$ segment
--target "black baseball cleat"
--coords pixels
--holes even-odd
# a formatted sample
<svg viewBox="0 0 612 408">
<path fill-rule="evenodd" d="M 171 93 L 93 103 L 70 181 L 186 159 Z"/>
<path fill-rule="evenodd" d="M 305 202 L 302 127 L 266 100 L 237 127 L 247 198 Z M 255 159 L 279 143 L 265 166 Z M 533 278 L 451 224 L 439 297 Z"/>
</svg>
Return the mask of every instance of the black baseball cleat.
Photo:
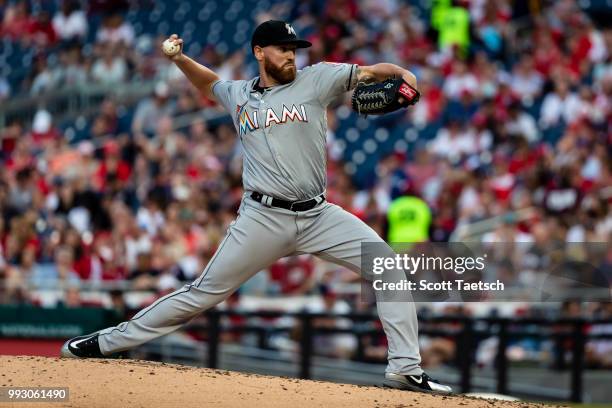
<svg viewBox="0 0 612 408">
<path fill-rule="evenodd" d="M 383 381 L 383 386 L 396 389 L 437 394 L 447 395 L 452 393 L 452 389 L 450 386 L 444 385 L 428 376 L 425 372 L 420 375 L 406 375 L 391 373 L 386 373 L 384 383 Z"/>
<path fill-rule="evenodd" d="M 101 353 L 98 341 L 98 333 L 75 337 L 65 342 L 61 349 L 61 356 L 71 358 L 104 358 L 105 356 Z"/>
</svg>

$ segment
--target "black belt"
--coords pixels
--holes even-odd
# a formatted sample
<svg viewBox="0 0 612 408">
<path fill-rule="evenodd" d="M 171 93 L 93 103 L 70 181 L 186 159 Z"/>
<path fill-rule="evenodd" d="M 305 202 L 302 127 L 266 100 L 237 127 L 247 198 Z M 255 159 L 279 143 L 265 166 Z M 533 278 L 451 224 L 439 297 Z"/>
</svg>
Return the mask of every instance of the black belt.
<svg viewBox="0 0 612 408">
<path fill-rule="evenodd" d="M 276 207 L 285 209 L 297 212 L 302 211 L 306 211 L 311 209 L 315 207 L 319 204 L 325 201 L 325 195 L 323 194 L 311 199 L 304 201 L 288 201 L 276 198 L 262 194 L 258 192 L 252 192 L 250 197 L 254 200 L 263 204 L 270 207 Z"/>
</svg>

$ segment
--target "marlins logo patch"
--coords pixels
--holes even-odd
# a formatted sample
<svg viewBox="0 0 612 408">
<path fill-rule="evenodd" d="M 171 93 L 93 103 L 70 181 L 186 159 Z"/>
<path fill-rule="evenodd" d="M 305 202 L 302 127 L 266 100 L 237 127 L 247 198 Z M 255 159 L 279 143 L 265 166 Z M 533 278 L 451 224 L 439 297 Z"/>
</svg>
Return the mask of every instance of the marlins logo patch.
<svg viewBox="0 0 612 408">
<path fill-rule="evenodd" d="M 260 127 L 257 122 L 257 115 L 255 114 L 253 118 L 250 117 L 248 112 L 246 109 L 246 103 L 243 105 L 237 105 L 236 110 L 236 119 L 238 126 L 239 131 L 239 135 L 243 135 L 256 129 Z"/>
</svg>

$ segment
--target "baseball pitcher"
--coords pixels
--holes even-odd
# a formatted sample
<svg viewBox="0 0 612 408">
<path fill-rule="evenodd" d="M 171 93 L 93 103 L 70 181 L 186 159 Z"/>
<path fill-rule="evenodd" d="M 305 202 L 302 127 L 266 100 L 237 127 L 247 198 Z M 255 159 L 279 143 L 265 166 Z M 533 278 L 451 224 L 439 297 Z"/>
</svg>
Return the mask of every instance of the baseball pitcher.
<svg viewBox="0 0 612 408">
<path fill-rule="evenodd" d="M 163 50 L 199 91 L 221 104 L 230 114 L 243 147 L 243 179 L 244 193 L 237 217 L 230 225 L 215 254 L 195 281 L 164 297 L 139 312 L 130 320 L 90 335 L 72 338 L 61 349 L 61 356 L 82 358 L 106 356 L 135 347 L 177 329 L 194 317 L 224 300 L 255 274 L 280 258 L 295 254 L 311 254 L 361 273 L 360 256 L 362 242 L 384 242 L 368 225 L 338 206 L 326 201 L 326 109 L 329 103 L 343 93 L 353 90 L 353 108 L 362 114 L 382 114 L 416 103 L 419 97 L 415 76 L 410 72 L 390 63 L 362 66 L 322 62 L 298 71 L 295 64 L 296 49 L 310 47 L 312 43 L 298 38 L 292 26 L 283 21 L 267 21 L 256 27 L 250 46 L 259 66 L 259 76 L 249 80 L 222 80 L 211 70 L 182 53 L 182 40 L 173 34 L 164 44 Z M 384 382 L 387 387 L 434 393 L 451 393 L 451 388 L 432 379 L 421 370 L 415 305 L 411 302 L 377 301 L 377 309 L 388 340 L 388 362 Z M 398 270 L 397 280 L 404 271 Z"/>
</svg>

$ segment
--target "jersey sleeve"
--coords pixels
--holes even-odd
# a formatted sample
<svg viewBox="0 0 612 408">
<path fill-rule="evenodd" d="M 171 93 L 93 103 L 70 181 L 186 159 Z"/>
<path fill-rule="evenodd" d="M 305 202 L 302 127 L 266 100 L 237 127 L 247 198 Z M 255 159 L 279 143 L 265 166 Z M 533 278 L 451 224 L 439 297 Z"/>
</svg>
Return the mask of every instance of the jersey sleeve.
<svg viewBox="0 0 612 408">
<path fill-rule="evenodd" d="M 344 93 L 353 89 L 356 84 L 357 65 L 354 64 L 322 62 L 314 65 L 311 67 L 312 83 L 322 104 L 327 105 L 337 97 Z"/>
<path fill-rule="evenodd" d="M 232 107 L 236 107 L 236 90 L 238 87 L 238 81 L 226 80 L 220 80 L 215 81 L 212 85 L 212 92 L 219 103 L 225 107 L 228 112 L 232 112 Z"/>
</svg>

